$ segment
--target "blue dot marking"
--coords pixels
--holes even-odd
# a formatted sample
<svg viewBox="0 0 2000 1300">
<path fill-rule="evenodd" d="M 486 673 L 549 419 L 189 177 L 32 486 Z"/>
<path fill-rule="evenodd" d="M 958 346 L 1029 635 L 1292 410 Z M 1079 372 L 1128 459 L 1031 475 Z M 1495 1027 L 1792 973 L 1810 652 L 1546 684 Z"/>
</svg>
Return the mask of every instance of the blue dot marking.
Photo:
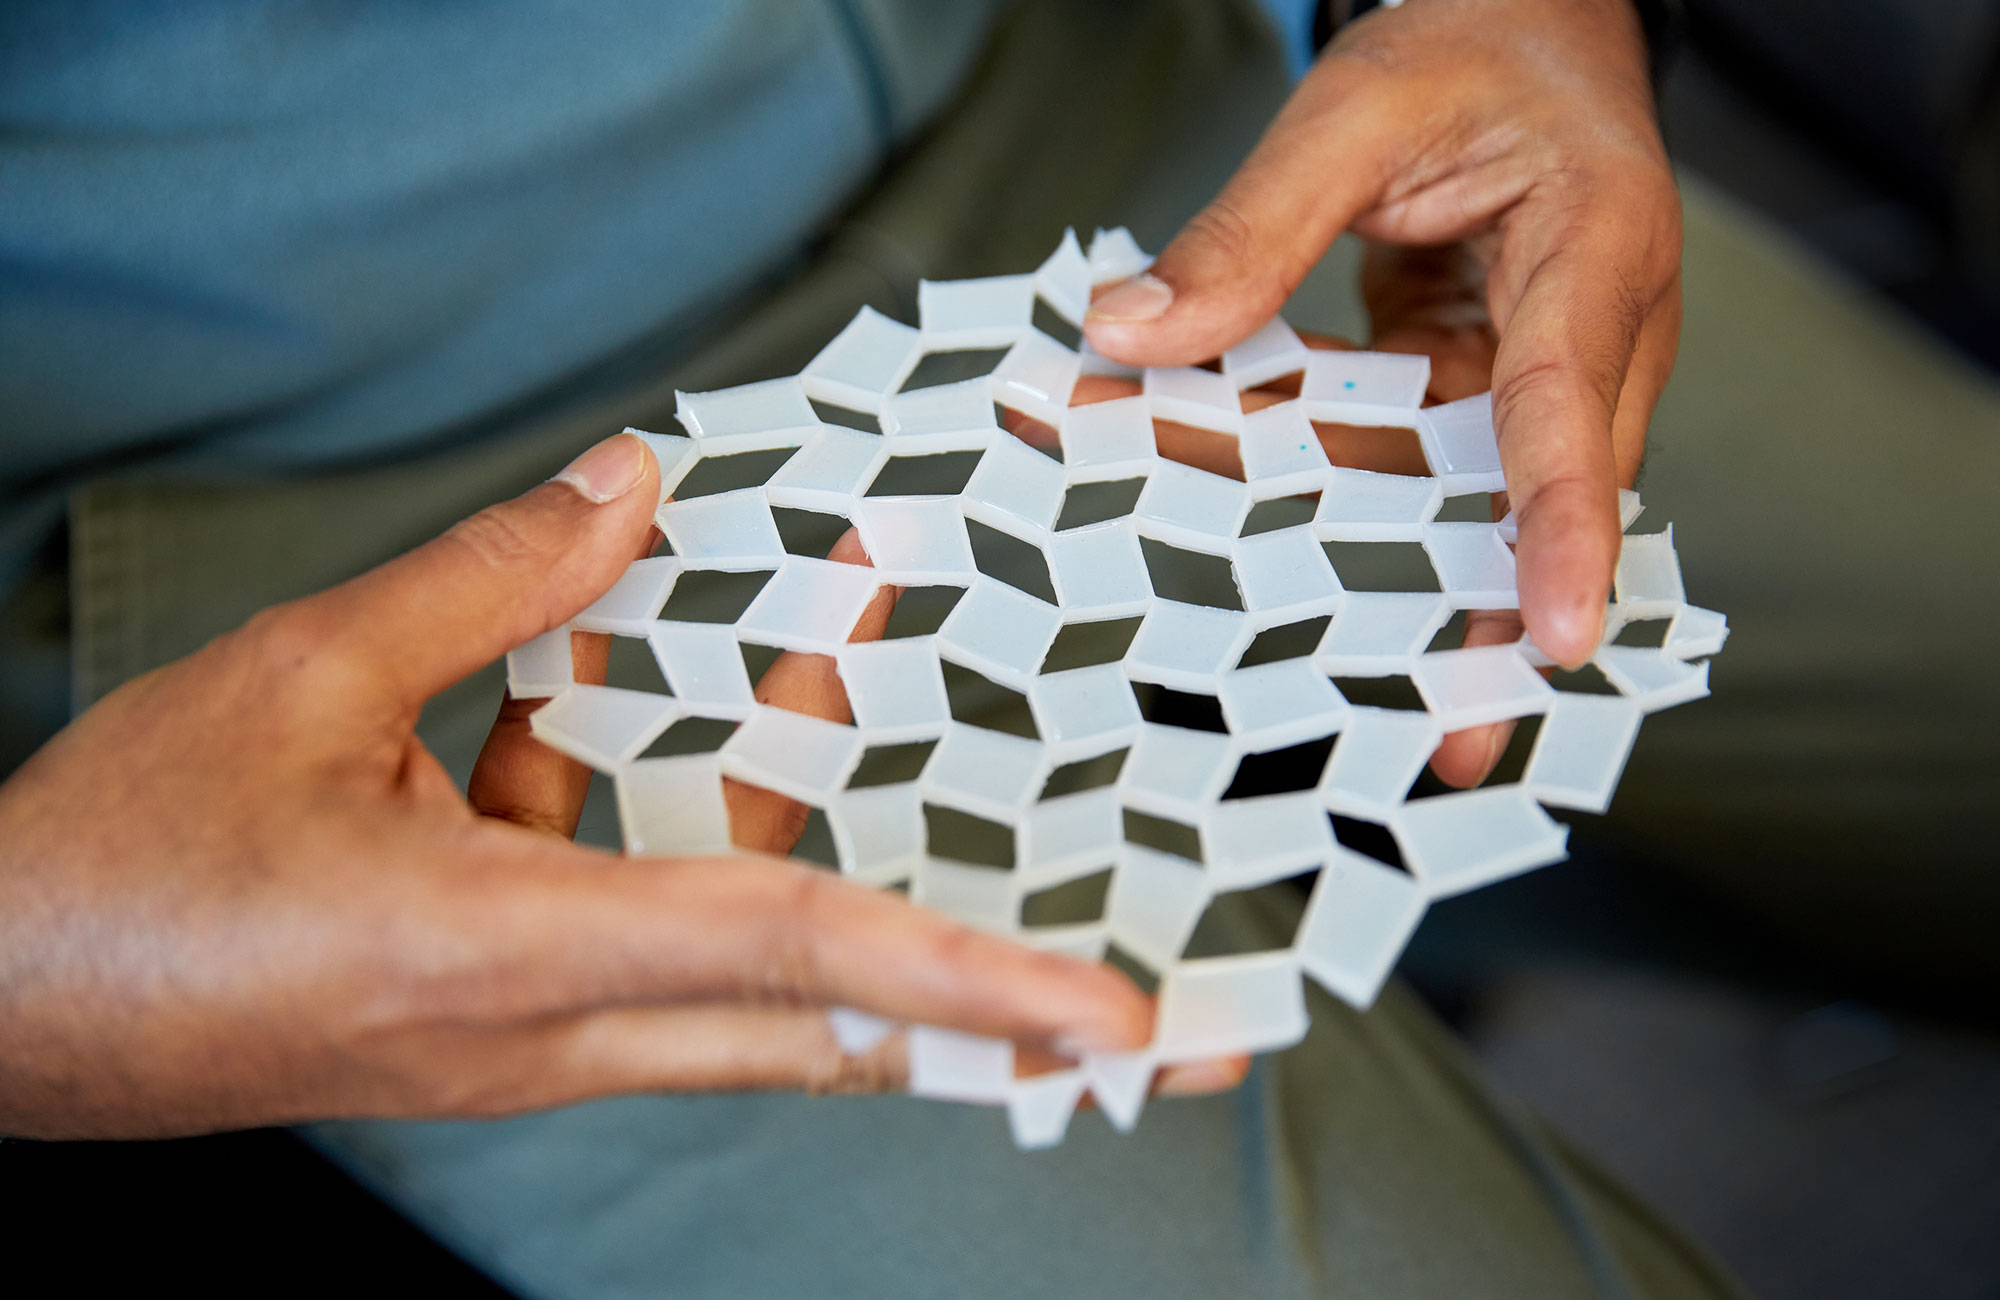
<svg viewBox="0 0 2000 1300">
<path fill-rule="evenodd" d="M 1356 382 L 1352 380 L 1346 380 L 1343 385 L 1344 389 L 1351 390 L 1356 387 Z"/>
</svg>

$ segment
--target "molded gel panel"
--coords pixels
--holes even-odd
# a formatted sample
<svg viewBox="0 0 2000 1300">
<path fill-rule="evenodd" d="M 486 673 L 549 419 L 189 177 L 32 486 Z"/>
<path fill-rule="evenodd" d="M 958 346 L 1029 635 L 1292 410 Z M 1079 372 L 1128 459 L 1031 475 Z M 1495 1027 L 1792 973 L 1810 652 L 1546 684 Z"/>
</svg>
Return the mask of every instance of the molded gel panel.
<svg viewBox="0 0 2000 1300">
<path fill-rule="evenodd" d="M 683 435 L 646 433 L 670 495 L 705 461 L 763 452 L 763 482 L 663 501 L 658 519 L 673 554 L 641 561 L 570 627 L 644 640 L 661 667 L 664 694 L 574 683 L 565 627 L 509 655 L 509 687 L 517 697 L 552 697 L 531 722 L 541 740 L 612 777 L 629 852 L 706 854 L 726 847 L 725 777 L 779 791 L 823 811 L 843 873 L 870 887 L 906 886 L 916 902 L 1050 950 L 1097 960 L 1113 949 L 1158 977 L 1157 1039 L 1141 1052 L 1088 1056 L 1070 1068 L 1017 1078 L 1012 1046 L 926 1026 L 908 1026 L 913 1093 L 1004 1107 L 1022 1146 L 1056 1144 L 1086 1093 L 1121 1130 L 1135 1123 L 1156 1068 L 1183 1060 L 1288 1047 L 1308 1030 L 1304 978 L 1357 1007 L 1371 1004 L 1430 901 L 1561 859 L 1568 831 L 1543 808 L 1605 809 L 1646 712 L 1698 698 L 1728 630 L 1722 615 L 1687 604 L 1670 532 L 1628 536 L 1590 693 L 1560 689 L 1530 642 L 1433 650 L 1433 638 L 1457 611 L 1516 608 L 1513 525 L 1440 521 L 1446 497 L 1504 487 L 1487 397 L 1420 409 L 1429 374 L 1424 357 L 1312 350 L 1276 319 L 1207 369 L 1131 370 L 1065 346 L 1034 327 L 1036 300 L 1075 325 L 1094 287 L 1142 271 L 1148 258 L 1122 229 L 1081 246 L 1072 234 L 1035 273 L 922 286 L 915 328 L 864 308 L 797 377 L 679 398 Z M 1454 728 L 1534 717 L 1539 731 L 1521 781 L 1411 800 L 1412 785 L 1441 736 Z M 1292 878 L 1311 885 L 1292 943 L 1277 950 L 1190 957 L 1189 942 L 1215 897 Z M 835 655 L 855 716 L 848 726 L 758 703 L 741 660 L 746 646 Z M 1312 420 L 1413 428 L 1432 473 L 1414 478 L 1329 466 Z M 849 645 L 852 630 L 880 585 L 959 589 L 950 613 L 929 634 Z M 1335 558 L 1371 544 L 1422 550 L 1437 580 L 1414 591 L 1351 590 Z M 843 516 L 857 528 L 873 568 L 788 553 L 773 510 Z M 1150 434 L 1156 416 L 1240 443 L 1242 482 L 1160 458 Z M 662 618 L 694 575 L 762 583 L 731 622 Z M 905 457 L 973 462 L 954 491 L 885 495 L 875 482 Z M 1012 867 L 962 861 L 938 818 L 980 818 L 1011 834 Z M 986 378 L 905 390 L 929 354 L 1005 348 Z M 1231 798 L 1239 764 L 1300 746 L 1293 792 Z M 1011 733 L 982 726 L 946 690 L 969 671 L 1020 708 Z M 1042 595 L 986 570 L 971 539 L 995 536 L 1046 566 Z M 1151 720 L 1143 704 L 1163 689 L 1213 698 L 1208 730 Z M 1108 662 L 1057 662 L 1064 634 L 1136 625 Z M 1033 915 L 1042 898 L 1099 880 L 1100 915 L 1049 925 Z M 726 735 L 709 754 L 648 756 L 668 728 L 699 719 Z M 928 744 L 920 770 L 899 781 L 857 780 L 871 752 Z M 1421 707 L 1350 704 L 1340 685 L 1382 677 L 1407 681 Z M 864 1052 L 899 1027 L 844 1008 L 832 1020 L 844 1050 Z M 1067 404 L 1079 374 L 1126 374 L 1135 395 L 1075 408 Z M 1110 517 L 1063 525 L 1066 499 L 1123 485 L 1131 490 Z M 1245 416 L 1238 393 L 1288 374 L 1303 374 L 1301 396 Z M 1201 568 L 1233 578 L 1234 598 L 1191 604 L 1177 576 Z M 1315 619 L 1326 624 L 1282 655 L 1245 662 L 1253 640 Z M 1304 498 L 1300 519 L 1274 530 L 1245 524 L 1261 503 Z M 1002 429 L 996 406 L 1052 429 L 1046 448 Z M 1181 828 L 1180 853 L 1134 839 L 1134 820 Z M 1617 644 L 1628 624 L 1666 620 L 1656 645 Z M 1096 785 L 1059 794 L 1051 775 L 1098 768 Z M 1376 852 L 1342 841 L 1355 823 L 1374 823 Z M 814 402 L 865 418 L 827 424 Z M 1627 492 L 1620 507 L 1629 528 L 1639 503 Z"/>
</svg>

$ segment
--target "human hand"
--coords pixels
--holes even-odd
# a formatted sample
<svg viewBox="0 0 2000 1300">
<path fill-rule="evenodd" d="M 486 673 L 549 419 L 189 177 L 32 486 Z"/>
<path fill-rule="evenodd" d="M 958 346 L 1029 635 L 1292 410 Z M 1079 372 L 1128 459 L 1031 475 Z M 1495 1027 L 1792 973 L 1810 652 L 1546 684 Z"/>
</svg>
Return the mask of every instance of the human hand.
<svg viewBox="0 0 2000 1300">
<path fill-rule="evenodd" d="M 1680 207 L 1654 117 L 1643 36 L 1628 0 L 1416 0 L 1352 23 L 1323 54 L 1232 180 L 1143 275 L 1098 298 L 1084 328 L 1095 349 L 1126 364 L 1187 365 L 1214 357 L 1268 320 L 1343 229 L 1386 244 L 1436 246 L 1465 242 L 1484 270 L 1484 302 L 1499 336 L 1491 374 L 1499 447 L 1519 528 L 1518 578 L 1525 628 L 1542 650 L 1564 666 L 1580 665 L 1597 647 L 1620 539 L 1616 489 L 1636 476 L 1650 413 L 1671 368 L 1679 330 Z M 1493 742 L 1490 730 L 1440 750 L 1440 769 L 1462 782 Z"/>
<path fill-rule="evenodd" d="M 762 857 L 637 859 L 586 851 L 549 832 L 573 825 L 568 769 L 529 749 L 519 706 L 501 720 L 467 802 L 413 731 L 424 700 L 511 647 L 564 622 L 609 587 L 647 540 L 659 478 L 640 441 L 627 435 L 597 446 L 555 481 L 475 516 L 428 545 L 321 595 L 274 608 L 186 659 L 132 681 L 85 714 L 0 787 L 0 1132 L 41 1137 L 152 1136 L 341 1116 L 486 1116 L 629 1090 L 896 1087 L 904 1067 L 896 1038 L 864 1057 L 842 1056 L 821 1008 L 839 1004 L 1061 1051 L 1134 1049 L 1150 1036 L 1151 1004 L 1115 971 L 1014 945 L 799 864 Z M 799 657 L 765 681 L 766 698 L 785 707 L 839 709 L 819 668 Z M 785 848 L 784 807 L 760 792 L 739 791 L 737 840 Z"/>
</svg>

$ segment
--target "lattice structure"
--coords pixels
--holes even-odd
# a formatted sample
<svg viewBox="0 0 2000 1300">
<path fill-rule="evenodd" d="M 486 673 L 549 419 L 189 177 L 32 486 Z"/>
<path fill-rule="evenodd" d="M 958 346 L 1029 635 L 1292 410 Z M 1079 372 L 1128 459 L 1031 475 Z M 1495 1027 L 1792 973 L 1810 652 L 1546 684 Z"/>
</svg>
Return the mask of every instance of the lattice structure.
<svg viewBox="0 0 2000 1300">
<path fill-rule="evenodd" d="M 1371 1003 L 1428 903 L 1561 858 L 1567 833 L 1541 806 L 1603 811 L 1646 712 L 1700 697 L 1727 630 L 1722 616 L 1687 604 L 1670 533 L 1626 536 L 1593 691 L 1558 689 L 1532 644 L 1431 649 L 1455 611 L 1517 608 L 1511 522 L 1440 522 L 1446 499 L 1504 487 L 1487 396 L 1421 410 L 1429 363 L 1423 356 L 1310 350 L 1277 319 L 1209 368 L 1128 370 L 1035 328 L 1037 301 L 1076 328 L 1094 287 L 1141 271 L 1148 261 L 1124 231 L 1099 232 L 1086 255 L 1071 234 L 1036 273 L 922 285 L 917 329 L 864 308 L 799 376 L 679 398 L 685 436 L 647 434 L 672 498 L 657 513 L 671 553 L 640 561 L 571 627 L 648 641 L 668 693 L 573 683 L 566 626 L 508 657 L 514 694 L 553 697 L 532 718 L 538 738 L 613 778 L 629 851 L 698 854 L 729 849 L 725 774 L 823 809 L 844 873 L 988 929 L 1089 959 L 1116 951 L 1159 977 L 1158 1035 L 1144 1052 L 1088 1057 L 1075 1068 L 1016 1079 L 1011 1045 L 921 1026 L 910 1031 L 913 1092 L 1005 1106 L 1022 1145 L 1057 1143 L 1086 1089 L 1116 1125 L 1133 1124 L 1158 1065 L 1289 1046 L 1307 1030 L 1302 975 L 1358 1007 Z M 1288 949 L 1189 959 L 1188 940 L 1214 897 L 1316 872 L 1302 925 Z M 1419 772 L 1446 731 L 1528 717 L 1540 727 L 1518 782 L 1412 799 Z M 856 719 L 846 726 L 757 703 L 743 655 L 747 645 L 834 655 Z M 1414 428 L 1432 474 L 1406 477 L 1330 465 L 1312 422 Z M 881 583 L 963 591 L 933 634 L 849 645 L 857 620 Z M 1328 544 L 1416 543 L 1435 572 L 1434 590 L 1348 590 Z M 678 583 L 711 572 L 768 575 L 733 623 L 662 618 Z M 773 510 L 839 515 L 857 528 L 873 569 L 788 552 Z M 988 729 L 954 716 L 945 664 L 1025 696 L 1033 736 Z M 1291 793 L 1228 797 L 1245 758 L 1333 739 L 1323 762 Z M 1044 556 L 1053 601 L 983 572 L 967 529 L 993 529 Z M 1234 438 L 1241 482 L 1159 457 L 1155 418 Z M 1137 631 L 1116 661 L 1052 670 L 1046 656 L 1065 627 L 1137 618 Z M 1009 829 L 1011 867 L 961 862 L 930 830 L 938 808 Z M 1109 874 L 1101 916 L 1061 926 L 1024 925 L 1024 904 L 1078 880 Z M 972 452 L 978 464 L 957 492 L 882 494 L 901 460 Z M 701 495 L 676 492 L 699 462 L 790 451 L 762 483 Z M 1165 598 L 1158 575 L 1201 560 L 1228 564 L 1237 599 L 1212 606 Z M 1157 687 L 1214 699 L 1222 731 L 1148 721 L 1140 701 Z M 1083 487 L 1126 479 L 1144 483 L 1124 514 L 1062 527 L 1065 502 Z M 933 744 L 913 779 L 853 788 L 854 772 L 876 746 Z M 660 733 L 686 717 L 734 724 L 714 752 L 644 758 Z M 986 376 L 909 388 L 928 355 L 1006 349 Z M 1242 665 L 1261 633 L 1318 621 L 1326 630 L 1292 657 Z M 1422 708 L 1350 703 L 1337 682 L 1405 677 Z M 1129 375 L 1139 395 L 1070 407 L 1073 386 L 1086 373 Z M 1190 827 L 1191 856 L 1131 841 L 1134 815 Z M 1000 428 L 996 403 L 1059 431 L 1047 454 Z M 844 1046 L 862 1051 L 893 1027 L 856 1012 L 834 1013 Z M 1297 372 L 1300 395 L 1246 415 L 1240 392 Z M 1048 795 L 1056 769 L 1097 759 L 1104 785 Z M 1287 527 L 1245 528 L 1258 504 L 1285 500 L 1298 511 Z M 1358 852 L 1352 826 L 1386 827 L 1393 852 Z M 1665 627 L 1648 645 L 1618 634 L 1640 621 Z"/>
</svg>

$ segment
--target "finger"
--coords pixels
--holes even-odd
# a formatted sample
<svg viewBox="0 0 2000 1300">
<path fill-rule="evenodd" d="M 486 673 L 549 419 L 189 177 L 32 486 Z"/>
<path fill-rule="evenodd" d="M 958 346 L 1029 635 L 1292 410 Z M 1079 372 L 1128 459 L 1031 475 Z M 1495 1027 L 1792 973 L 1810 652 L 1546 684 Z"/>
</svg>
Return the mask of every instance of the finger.
<svg viewBox="0 0 2000 1300">
<path fill-rule="evenodd" d="M 1250 155 L 1213 202 L 1188 223 L 1147 272 L 1099 297 L 1086 317 L 1085 332 L 1096 351 L 1119 362 L 1140 365 L 1183 365 L 1204 361 L 1235 345 L 1272 317 L 1338 234 L 1382 197 L 1394 157 L 1419 114 L 1366 62 L 1336 59 L 1322 61 L 1301 83 Z"/>
<path fill-rule="evenodd" d="M 299 604 L 297 611 L 325 628 L 341 659 L 385 689 L 395 706 L 412 711 L 433 694 L 542 632 L 563 623 L 612 586 L 646 537 L 658 499 L 658 470 L 640 438 L 623 433 L 592 447 L 555 478 L 528 493 L 475 514 L 434 540 L 360 577 Z"/>
<path fill-rule="evenodd" d="M 476 813 L 568 838 L 574 835 L 592 777 L 592 769 L 533 738 L 530 717 L 549 701 L 542 697 L 519 699 L 504 693 L 496 718 L 467 781 L 466 800 Z M 588 684 L 603 684 L 608 663 L 609 637 L 595 634 L 571 633 L 575 681 Z"/>
<path fill-rule="evenodd" d="M 891 1018 L 1046 1045 L 1065 1054 L 1136 1049 L 1150 1039 L 1151 1001 L 1115 969 L 1033 949 L 968 927 L 889 892 L 869 889 L 808 865 L 760 856 L 673 859 L 613 858 L 546 841 L 494 823 L 474 823 L 466 852 L 483 862 L 481 905 L 465 921 L 501 968 L 482 982 L 482 992 L 519 1014 L 582 1011 L 593 1007 L 738 1001 L 767 1006 L 848 1006 Z"/>
<path fill-rule="evenodd" d="M 1486 779 L 1500 759 L 1515 729 L 1515 720 L 1505 721 L 1447 734 L 1432 757 L 1430 766 L 1441 781 L 1460 788 L 1475 786 Z M 1518 639 L 1522 631 L 1522 622 L 1514 611 L 1469 611 L 1462 645 L 1466 648 L 1507 643 Z"/>
<path fill-rule="evenodd" d="M 755 688 L 760 703 L 841 723 L 852 721 L 851 708 L 833 656 L 790 651 L 776 658 Z M 724 781 L 724 797 L 729 811 L 732 843 L 749 850 L 782 854 L 790 852 L 804 831 L 810 807 L 789 797 L 729 778 Z M 899 592 L 893 587 L 883 586 L 864 610 L 849 638 L 853 642 L 878 640 L 885 630 Z M 832 547 L 829 560 L 868 567 L 871 563 L 855 531 L 850 529 Z"/>
<path fill-rule="evenodd" d="M 1646 321 L 1671 288 L 1671 266 L 1678 261 L 1678 224 L 1666 253 L 1661 239 L 1633 233 L 1627 220 L 1648 216 L 1647 206 L 1611 203 L 1584 212 L 1580 219 L 1536 231 L 1546 250 L 1527 269 L 1511 312 L 1494 312 L 1502 327 L 1494 374 L 1494 410 L 1501 460 L 1519 528 L 1518 581 L 1524 625 L 1539 648 L 1564 667 L 1577 667 L 1593 652 L 1600 637 L 1620 536 L 1616 491 L 1620 476 L 1613 440 L 1614 418 Z"/>
</svg>

